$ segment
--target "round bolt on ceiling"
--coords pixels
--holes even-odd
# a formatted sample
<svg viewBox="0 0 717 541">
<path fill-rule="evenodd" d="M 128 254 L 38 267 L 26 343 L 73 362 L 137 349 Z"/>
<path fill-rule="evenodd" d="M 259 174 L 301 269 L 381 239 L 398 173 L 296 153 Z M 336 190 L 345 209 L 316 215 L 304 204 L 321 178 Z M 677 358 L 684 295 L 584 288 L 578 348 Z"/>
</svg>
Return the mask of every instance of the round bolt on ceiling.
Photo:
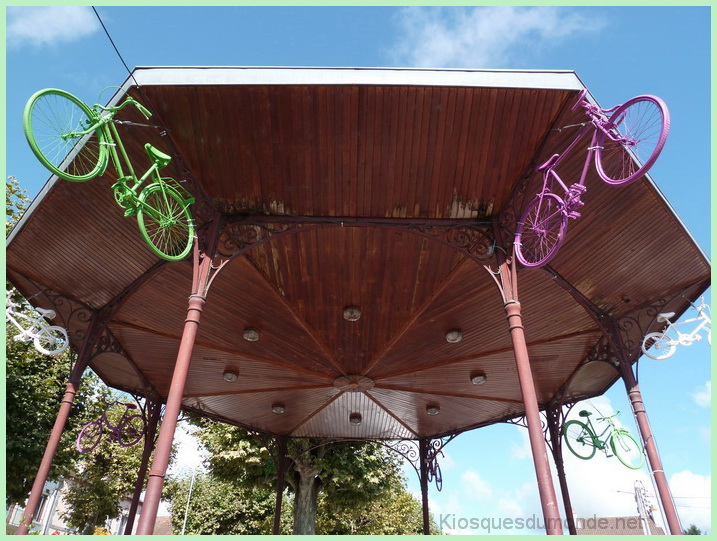
<svg viewBox="0 0 717 541">
<path fill-rule="evenodd" d="M 274 403 L 276 404 L 272 404 L 272 412 L 276 414 L 282 414 L 285 412 L 285 408 L 284 404 L 280 403 Z"/>
<path fill-rule="evenodd" d="M 260 334 L 258 330 L 250 327 L 248 327 L 243 330 L 243 339 L 247 341 L 254 342 L 259 340 Z"/>
<path fill-rule="evenodd" d="M 233 370 L 225 370 L 223 374 L 223 379 L 228 382 L 234 382 L 238 379 L 239 373 Z"/>
<path fill-rule="evenodd" d="M 365 376 L 355 375 L 351 375 L 347 376 L 341 376 L 335 379 L 333 383 L 333 386 L 343 391 L 356 392 L 373 388 L 375 384 L 373 380 Z"/>
<path fill-rule="evenodd" d="M 361 310 L 358 306 L 350 305 L 343 308 L 343 316 L 345 320 L 350 321 L 356 321 L 360 319 L 361 315 Z"/>
<path fill-rule="evenodd" d="M 482 385 L 487 381 L 487 377 L 485 373 L 481 372 L 476 372 L 470 375 L 470 377 L 472 384 L 477 386 Z"/>
<path fill-rule="evenodd" d="M 461 341 L 463 337 L 462 331 L 459 329 L 452 329 L 446 333 L 445 339 L 449 343 L 457 343 Z"/>
<path fill-rule="evenodd" d="M 440 411 L 440 407 L 436 404 L 430 404 L 426 406 L 426 411 L 428 415 L 437 415 Z"/>
</svg>

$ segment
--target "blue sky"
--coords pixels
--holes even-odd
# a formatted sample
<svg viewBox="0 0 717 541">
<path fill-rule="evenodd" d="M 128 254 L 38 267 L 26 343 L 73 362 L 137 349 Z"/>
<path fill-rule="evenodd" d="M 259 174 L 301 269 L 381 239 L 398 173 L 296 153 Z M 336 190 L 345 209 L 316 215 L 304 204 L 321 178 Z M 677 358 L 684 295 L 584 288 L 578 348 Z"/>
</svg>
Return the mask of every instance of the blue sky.
<svg viewBox="0 0 717 541">
<path fill-rule="evenodd" d="M 673 122 L 667 145 L 650 174 L 703 250 L 710 255 L 710 7 L 471 8 L 289 7 L 165 8 L 101 7 L 97 9 L 128 66 L 231 65 L 260 66 L 439 67 L 574 70 L 602 106 L 612 106 L 640 94 L 656 94 L 667 102 Z M 7 9 L 6 104 L 6 175 L 16 175 L 33 198 L 50 176 L 32 155 L 22 133 L 22 110 L 31 93 L 46 87 L 63 88 L 94 104 L 104 87 L 121 84 L 128 75 L 89 7 L 58 11 L 24 7 Z M 711 531 L 709 514 L 711 374 L 709 350 L 704 340 L 661 363 L 645 358 L 640 362 L 640 383 L 650 419 L 684 527 L 692 523 Z M 445 448 L 443 492 L 430 491 L 435 517 L 506 518 L 541 516 L 526 431 L 516 426 L 498 425 L 460 436 Z M 594 459 L 588 462 L 569 461 L 567 474 L 577 515 L 635 514 L 632 486 L 639 477 L 652 494 L 646 468 L 637 474 L 608 459 Z M 601 411 L 622 410 L 621 421 L 635 433 L 623 384 L 619 382 L 603 397 L 592 401 Z M 409 470 L 409 487 L 418 493 L 416 476 Z M 481 529 L 458 533 L 489 533 Z M 525 533 L 505 530 L 497 533 Z"/>
</svg>

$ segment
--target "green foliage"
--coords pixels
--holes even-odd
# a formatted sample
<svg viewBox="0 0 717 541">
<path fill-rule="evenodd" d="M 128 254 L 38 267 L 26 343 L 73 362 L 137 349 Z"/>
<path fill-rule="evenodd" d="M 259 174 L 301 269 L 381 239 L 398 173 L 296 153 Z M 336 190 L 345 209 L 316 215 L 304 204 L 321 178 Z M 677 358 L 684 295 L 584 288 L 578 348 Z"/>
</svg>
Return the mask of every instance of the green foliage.
<svg viewBox="0 0 717 541">
<path fill-rule="evenodd" d="M 18 180 L 13 175 L 6 178 L 6 236 L 11 231 L 15 224 L 22 216 L 30 204 L 30 200 L 27 196 L 25 190 L 21 188 Z"/>
<path fill-rule="evenodd" d="M 683 535 L 702 535 L 702 531 L 694 524 L 691 524 L 687 529 L 683 530 Z"/>
<path fill-rule="evenodd" d="M 247 488 L 216 477 L 210 473 L 199 473 L 195 477 L 186 524 L 185 535 L 237 535 L 268 534 L 272 532 L 275 494 L 270 488 Z M 163 497 L 169 500 L 172 517 L 172 526 L 175 534 L 179 534 L 182 529 L 191 480 L 189 476 L 170 479 L 164 484 Z"/>
<path fill-rule="evenodd" d="M 122 447 L 115 441 L 109 441 L 106 430 L 100 444 L 87 454 L 75 453 L 75 473 L 71 477 L 65 499 L 68 505 L 68 511 L 62 515 L 69 526 L 82 531 L 92 532 L 96 526 L 104 525 L 107 519 L 117 518 L 120 513 L 119 501 L 132 496 L 141 462 L 144 438 L 132 447 Z M 119 424 L 125 408 L 118 405 L 111 408 L 107 414 L 109 422 L 114 426 Z M 122 402 L 132 402 L 131 398 L 117 394 L 112 394 L 104 400 L 110 402 L 116 399 Z"/>
<path fill-rule="evenodd" d="M 6 490 L 6 505 L 23 502 L 28 495 L 43 455 L 65 391 L 65 387 L 73 358 L 69 350 L 59 357 L 45 356 L 36 351 L 32 343 L 15 341 L 11 338 L 16 334 L 15 326 L 6 326 Z M 49 475 L 50 479 L 55 480 L 70 473 L 74 467 L 75 454 L 75 440 L 81 427 L 99 414 L 99 405 L 96 401 L 98 378 L 88 371 L 83 378 L 83 384 L 78 392 Z"/>
<path fill-rule="evenodd" d="M 339 442 L 315 439 L 293 439 L 288 442 L 287 455 L 292 464 L 285 478 L 290 495 L 282 511 L 282 532 L 286 533 L 286 509 L 291 503 L 302 513 L 316 513 L 316 524 L 307 524 L 307 517 L 294 515 L 293 531 L 297 534 L 297 523 L 303 522 L 300 532 L 311 531 L 324 534 L 409 534 L 422 532 L 422 517 L 421 504 L 407 492 L 398 459 L 376 442 Z M 213 478 L 234 485 L 237 490 L 261 489 L 271 491 L 275 483 L 276 469 L 268 448 L 270 442 L 266 438 L 251 435 L 242 429 L 213 421 L 195 421 L 201 427 L 197 435 L 210 454 L 209 463 Z M 308 496 L 300 493 L 302 475 L 309 478 L 313 489 Z M 304 497 L 313 498 L 313 502 L 305 502 Z M 432 531 L 438 532 L 438 528 L 433 522 Z"/>
<path fill-rule="evenodd" d="M 392 475 L 389 487 L 370 498 L 349 506 L 339 506 L 323 495 L 320 499 L 316 533 L 328 535 L 402 535 L 423 534 L 423 519 L 421 503 L 406 490 L 405 480 L 398 475 Z M 430 529 L 432 534 L 440 534 L 439 528 L 431 516 Z"/>
</svg>

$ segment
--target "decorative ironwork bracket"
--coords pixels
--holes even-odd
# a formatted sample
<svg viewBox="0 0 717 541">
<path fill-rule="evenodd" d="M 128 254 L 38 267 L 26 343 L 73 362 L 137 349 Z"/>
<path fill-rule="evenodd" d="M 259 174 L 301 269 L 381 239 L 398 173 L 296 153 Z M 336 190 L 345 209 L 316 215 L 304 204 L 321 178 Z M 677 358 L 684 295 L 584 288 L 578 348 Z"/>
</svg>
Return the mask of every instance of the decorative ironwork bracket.
<svg viewBox="0 0 717 541">
<path fill-rule="evenodd" d="M 329 227 L 377 227 L 401 229 L 447 245 L 459 251 L 468 257 L 482 263 L 491 260 L 494 254 L 495 246 L 492 221 L 483 221 L 468 219 L 436 219 L 333 217 L 269 216 L 247 215 L 226 220 L 219 233 L 217 252 L 220 256 L 232 259 L 261 244 L 283 235 Z"/>
</svg>

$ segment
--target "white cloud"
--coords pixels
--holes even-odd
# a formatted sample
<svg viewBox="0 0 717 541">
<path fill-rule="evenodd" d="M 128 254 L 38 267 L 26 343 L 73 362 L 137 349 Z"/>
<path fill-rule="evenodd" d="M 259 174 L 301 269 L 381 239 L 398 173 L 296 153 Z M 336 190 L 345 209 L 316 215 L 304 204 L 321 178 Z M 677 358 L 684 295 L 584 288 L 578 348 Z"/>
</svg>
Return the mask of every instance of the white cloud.
<svg viewBox="0 0 717 541">
<path fill-rule="evenodd" d="M 203 469 L 203 463 L 208 457 L 207 451 L 193 434 L 197 429 L 184 423 L 179 423 L 174 435 L 174 443 L 177 447 L 177 454 L 175 460 L 170 468 L 170 472 L 176 474 L 187 474 L 196 468 Z"/>
<path fill-rule="evenodd" d="M 451 455 L 445 452 L 445 449 L 438 457 L 437 459 L 439 463 L 442 472 L 451 471 L 455 469 L 456 464 L 454 460 Z"/>
<path fill-rule="evenodd" d="M 520 443 L 511 443 L 509 450 L 511 459 L 524 460 L 532 457 L 532 449 L 530 443 L 528 428 L 521 428 L 519 432 L 520 436 Z"/>
<path fill-rule="evenodd" d="M 468 497 L 474 499 L 480 499 L 491 498 L 493 491 L 489 483 L 480 477 L 479 473 L 469 470 L 464 472 L 461 478 L 463 489 Z"/>
<path fill-rule="evenodd" d="M 55 6 L 51 7 L 7 7 L 6 41 L 9 47 L 20 47 L 26 45 L 30 45 L 37 48 L 44 46 L 73 41 L 90 35 L 100 28 L 99 22 L 90 7 L 73 6 L 63 7 Z"/>
<path fill-rule="evenodd" d="M 683 529 L 687 528 L 694 523 L 704 533 L 711 532 L 711 476 L 702 476 L 686 470 L 672 475 L 669 482 L 670 487 L 680 520 Z"/>
<path fill-rule="evenodd" d="M 553 7 L 499 7 L 442 8 L 407 7 L 401 10 L 398 16 L 400 38 L 391 54 L 396 64 L 419 67 L 505 68 L 509 64 L 523 61 L 527 55 L 533 54 L 540 49 L 555 46 L 573 35 L 583 36 L 587 32 L 594 32 L 603 27 L 603 23 L 594 17 L 589 20 L 577 10 Z"/>
<path fill-rule="evenodd" d="M 705 408 L 709 408 L 711 404 L 711 381 L 707 381 L 704 386 L 696 390 L 691 396 L 695 403 L 699 406 Z"/>
</svg>

